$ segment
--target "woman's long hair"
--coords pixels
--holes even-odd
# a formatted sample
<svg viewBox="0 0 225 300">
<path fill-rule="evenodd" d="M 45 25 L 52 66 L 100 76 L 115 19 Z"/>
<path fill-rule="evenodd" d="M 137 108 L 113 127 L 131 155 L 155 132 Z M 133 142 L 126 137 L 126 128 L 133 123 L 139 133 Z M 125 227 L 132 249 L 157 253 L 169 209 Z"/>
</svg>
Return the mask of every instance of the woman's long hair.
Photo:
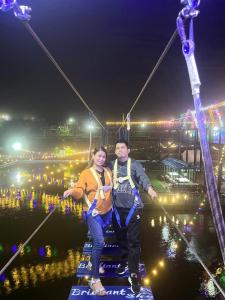
<svg viewBox="0 0 225 300">
<path fill-rule="evenodd" d="M 102 151 L 106 154 L 106 160 L 107 162 L 107 154 L 108 156 L 107 151 L 105 148 L 106 147 L 101 146 L 98 148 L 94 148 L 94 150 L 92 152 L 92 156 L 96 154 L 97 152 Z M 91 160 L 90 160 L 88 165 L 87 168 L 87 169 L 92 167 L 93 165 L 93 159 L 91 156 Z M 106 166 L 106 162 L 105 163 Z"/>
</svg>

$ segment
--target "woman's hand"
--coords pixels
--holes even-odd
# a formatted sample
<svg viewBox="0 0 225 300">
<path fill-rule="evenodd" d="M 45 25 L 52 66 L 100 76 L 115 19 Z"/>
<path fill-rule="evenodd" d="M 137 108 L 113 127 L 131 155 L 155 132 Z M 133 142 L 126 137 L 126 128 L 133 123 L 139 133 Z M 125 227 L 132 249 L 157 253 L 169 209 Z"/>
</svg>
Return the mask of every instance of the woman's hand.
<svg viewBox="0 0 225 300">
<path fill-rule="evenodd" d="M 64 198 L 66 198 L 72 195 L 73 189 L 69 189 L 65 191 L 63 195 Z"/>
</svg>

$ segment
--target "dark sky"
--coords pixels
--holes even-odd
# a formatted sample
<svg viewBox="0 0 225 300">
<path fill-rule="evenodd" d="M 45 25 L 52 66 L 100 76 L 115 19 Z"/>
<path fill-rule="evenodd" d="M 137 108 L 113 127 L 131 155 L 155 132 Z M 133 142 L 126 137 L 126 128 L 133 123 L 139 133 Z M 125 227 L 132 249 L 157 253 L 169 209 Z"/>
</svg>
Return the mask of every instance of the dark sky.
<svg viewBox="0 0 225 300">
<path fill-rule="evenodd" d="M 180 8 L 179 0 L 39 0 L 18 0 L 20 4 L 29 4 L 33 10 L 30 24 L 45 44 L 82 95 L 101 120 L 120 120 L 122 113 L 127 113 L 153 67 L 175 29 L 175 20 Z M 23 26 L 11 13 L 0 13 L 0 111 L 6 111 L 14 113 L 29 113 L 46 118 L 51 121 L 59 120 L 71 115 L 82 115 L 87 116 L 86 111 L 45 55 Z M 196 56 L 202 83 L 202 104 L 207 104 L 225 99 L 225 0 L 203 0 L 200 7 L 201 13 L 195 22 Z M 193 104 L 187 71 L 184 59 L 182 55 L 180 42 L 177 38 L 134 111 L 132 118 L 149 120 L 175 117 L 189 108 L 193 108 Z"/>
</svg>

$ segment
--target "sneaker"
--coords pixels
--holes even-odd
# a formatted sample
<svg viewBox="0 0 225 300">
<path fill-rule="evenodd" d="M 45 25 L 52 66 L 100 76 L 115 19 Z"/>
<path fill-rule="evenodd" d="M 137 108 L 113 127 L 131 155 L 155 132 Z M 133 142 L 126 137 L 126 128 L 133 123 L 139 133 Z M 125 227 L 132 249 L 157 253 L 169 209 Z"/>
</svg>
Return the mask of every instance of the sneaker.
<svg viewBox="0 0 225 300">
<path fill-rule="evenodd" d="M 140 293 L 141 285 L 140 280 L 137 274 L 136 273 L 132 273 L 129 277 L 128 280 L 131 286 L 131 291 L 136 295 Z"/>
<path fill-rule="evenodd" d="M 115 274 L 121 275 L 125 274 L 128 270 L 128 266 L 127 263 L 120 263 L 117 268 L 115 272 L 117 273 Z"/>
</svg>

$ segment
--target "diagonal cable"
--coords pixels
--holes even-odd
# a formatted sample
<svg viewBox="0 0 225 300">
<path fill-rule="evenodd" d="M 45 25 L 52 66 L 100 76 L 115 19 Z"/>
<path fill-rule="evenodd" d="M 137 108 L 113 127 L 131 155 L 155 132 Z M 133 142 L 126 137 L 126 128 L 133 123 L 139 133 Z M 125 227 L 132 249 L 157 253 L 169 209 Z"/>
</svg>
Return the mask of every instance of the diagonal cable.
<svg viewBox="0 0 225 300">
<path fill-rule="evenodd" d="M 148 77 L 141 90 L 130 109 L 127 115 L 132 113 L 132 112 L 140 99 L 148 85 L 158 69 L 164 58 L 171 47 L 176 37 L 178 32 L 177 29 L 176 29 L 169 40 L 165 48 L 159 58 L 153 69 Z M 123 125 L 127 120 L 127 116 L 126 117 L 124 121 L 123 119 Z M 117 132 L 119 131 L 122 126 L 121 124 Z"/>
<path fill-rule="evenodd" d="M 41 48 L 53 64 L 67 83 L 71 88 L 76 95 L 78 97 L 85 107 L 96 121 L 106 132 L 106 130 L 104 126 L 99 120 L 82 96 L 80 94 L 68 77 L 59 65 L 55 59 L 44 44 L 39 37 L 35 32 L 28 22 L 22 22 L 26 28 L 33 38 Z"/>
</svg>

